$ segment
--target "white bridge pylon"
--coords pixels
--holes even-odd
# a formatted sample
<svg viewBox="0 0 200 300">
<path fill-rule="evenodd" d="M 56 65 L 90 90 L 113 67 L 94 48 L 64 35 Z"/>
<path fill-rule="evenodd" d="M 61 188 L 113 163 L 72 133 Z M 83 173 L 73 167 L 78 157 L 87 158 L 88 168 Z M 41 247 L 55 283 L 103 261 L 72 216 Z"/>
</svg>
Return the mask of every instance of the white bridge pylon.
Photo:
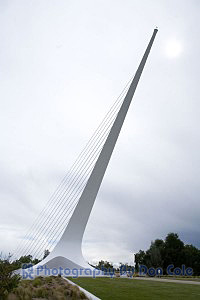
<svg viewBox="0 0 200 300">
<path fill-rule="evenodd" d="M 158 30 L 157 27 L 154 31 L 152 36 L 141 61 L 122 104 L 101 151 L 85 187 L 81 195 L 77 205 L 65 230 L 59 241 L 51 253 L 42 261 L 37 265 L 33 266 L 35 270 L 39 266 L 44 266 L 50 269 L 57 268 L 69 269 L 71 270 L 75 268 L 78 269 L 92 268 L 84 259 L 82 253 L 82 241 L 84 232 L 93 206 L 107 167 L 113 151 L 127 113 L 134 94 L 143 70 Z"/>
</svg>

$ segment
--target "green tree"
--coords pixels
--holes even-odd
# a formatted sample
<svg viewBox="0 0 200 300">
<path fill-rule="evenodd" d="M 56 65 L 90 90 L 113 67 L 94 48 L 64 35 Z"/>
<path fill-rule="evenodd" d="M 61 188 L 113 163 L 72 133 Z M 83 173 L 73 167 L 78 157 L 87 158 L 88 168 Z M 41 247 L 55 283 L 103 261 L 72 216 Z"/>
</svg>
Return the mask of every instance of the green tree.
<svg viewBox="0 0 200 300">
<path fill-rule="evenodd" d="M 169 233 L 166 238 L 165 241 L 165 248 L 164 266 L 166 269 L 168 265 L 173 264 L 174 264 L 175 267 L 180 267 L 183 263 L 184 265 L 184 244 L 179 238 L 178 234 L 176 233 Z"/>
<path fill-rule="evenodd" d="M 156 247 L 155 243 L 152 243 L 150 249 L 149 248 L 149 253 L 150 265 L 155 268 L 159 267 L 163 267 L 163 260 L 161 254 L 161 250 L 157 245 Z"/>
<path fill-rule="evenodd" d="M 22 256 L 17 260 L 13 261 L 12 265 L 15 270 L 18 269 L 23 268 L 27 268 L 28 266 L 32 264 L 32 256 L 30 255 L 26 255 L 28 256 Z"/>
<path fill-rule="evenodd" d="M 141 249 L 139 252 L 135 254 L 135 269 L 138 273 L 139 269 L 140 264 L 141 265 L 145 265 L 146 263 L 146 259 L 145 261 L 146 255 L 147 254 L 143 251 Z"/>
<path fill-rule="evenodd" d="M 98 269 L 100 269 L 104 268 L 108 270 L 109 269 L 113 269 L 113 266 L 110 262 L 101 260 L 101 262 L 100 260 L 96 266 L 94 266 Z"/>
<path fill-rule="evenodd" d="M 144 251 L 140 250 L 139 252 L 135 254 L 135 268 L 137 272 L 140 265 L 144 265 L 148 267 L 148 268 L 152 267 L 156 268 L 158 267 L 162 267 L 164 272 L 165 273 L 168 266 L 172 264 L 176 267 L 181 267 L 182 264 L 193 269 L 193 275 L 200 275 L 200 250 L 192 245 L 184 245 L 183 241 L 181 241 L 177 233 L 169 233 L 166 237 L 164 241 L 161 239 L 156 239 L 151 245 L 148 250 Z"/>
<path fill-rule="evenodd" d="M 200 250 L 195 247 L 192 245 L 185 245 L 183 253 L 184 253 L 184 263 L 186 266 L 187 267 L 192 267 L 193 269 L 193 275 L 195 275 L 195 276 L 200 274 Z"/>
<path fill-rule="evenodd" d="M 22 268 L 27 268 L 31 265 L 34 265 L 40 262 L 42 260 L 36 259 L 38 258 L 33 259 L 31 255 L 25 255 L 27 256 L 22 256 L 18 259 L 12 262 L 13 270 L 16 270 Z"/>
<path fill-rule="evenodd" d="M 9 255 L 8 257 L 4 259 L 0 258 L 0 299 L 2 300 L 6 299 L 7 296 L 9 292 L 10 292 L 15 288 L 17 287 L 20 280 L 20 276 L 16 274 L 13 274 L 13 265 L 10 261 L 11 256 Z"/>
<path fill-rule="evenodd" d="M 47 248 L 44 252 L 43 260 L 44 259 L 50 254 L 50 252 Z"/>
</svg>

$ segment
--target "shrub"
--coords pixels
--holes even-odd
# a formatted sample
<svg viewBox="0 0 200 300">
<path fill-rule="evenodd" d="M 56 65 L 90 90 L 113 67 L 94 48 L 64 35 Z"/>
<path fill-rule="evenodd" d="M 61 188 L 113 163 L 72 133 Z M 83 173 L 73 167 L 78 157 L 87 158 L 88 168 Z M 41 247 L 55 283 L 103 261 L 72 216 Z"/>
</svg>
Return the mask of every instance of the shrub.
<svg viewBox="0 0 200 300">
<path fill-rule="evenodd" d="M 9 292 L 10 292 L 15 288 L 18 286 L 20 280 L 20 276 L 15 274 L 13 274 L 13 267 L 11 263 L 10 262 L 10 255 L 7 257 L 9 258 L 3 259 L 0 258 L 0 299 L 2 300 L 6 299 L 7 296 Z"/>
<path fill-rule="evenodd" d="M 44 287 L 39 287 L 41 288 L 36 289 L 33 294 L 34 297 L 43 298 L 48 297 L 48 290 L 44 289 Z"/>
<path fill-rule="evenodd" d="M 43 285 L 42 284 L 42 280 L 41 279 L 37 277 L 37 278 L 34 279 L 32 283 L 33 286 L 36 287 Z"/>
<path fill-rule="evenodd" d="M 50 276 L 52 277 L 38 277 L 33 280 L 22 280 L 17 288 L 13 289 L 12 293 L 8 294 L 8 298 L 5 300 L 29 300 L 43 298 L 41 299 L 56 300 L 64 300 L 69 299 L 73 300 L 80 299 L 87 299 L 84 293 L 80 291 L 78 287 L 70 284 L 62 278 L 58 277 Z M 0 300 L 4 299 L 0 297 Z"/>
</svg>

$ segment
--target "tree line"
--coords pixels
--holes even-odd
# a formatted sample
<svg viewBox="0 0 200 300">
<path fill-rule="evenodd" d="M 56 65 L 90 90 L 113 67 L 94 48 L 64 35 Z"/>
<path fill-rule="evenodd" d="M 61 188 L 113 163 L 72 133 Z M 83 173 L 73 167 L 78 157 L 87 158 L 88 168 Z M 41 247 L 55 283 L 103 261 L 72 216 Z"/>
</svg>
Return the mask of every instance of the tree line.
<svg viewBox="0 0 200 300">
<path fill-rule="evenodd" d="M 185 244 L 179 237 L 177 233 L 169 233 L 164 240 L 160 239 L 156 239 L 155 241 L 151 242 L 149 249 L 145 251 L 141 250 L 135 254 L 135 268 L 138 272 L 140 265 L 144 265 L 148 268 L 155 268 L 162 267 L 164 274 L 166 274 L 166 270 L 169 265 L 173 264 L 175 268 L 184 265 L 193 269 L 193 275 L 196 276 L 200 275 L 200 250 L 192 245 Z"/>
</svg>

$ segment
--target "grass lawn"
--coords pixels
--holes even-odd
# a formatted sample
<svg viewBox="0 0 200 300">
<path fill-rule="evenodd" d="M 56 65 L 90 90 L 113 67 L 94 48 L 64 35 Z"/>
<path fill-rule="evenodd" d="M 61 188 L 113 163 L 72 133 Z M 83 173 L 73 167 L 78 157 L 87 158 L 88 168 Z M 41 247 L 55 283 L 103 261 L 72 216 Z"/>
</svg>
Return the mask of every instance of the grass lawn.
<svg viewBox="0 0 200 300">
<path fill-rule="evenodd" d="M 152 281 L 148 281 L 120 278 L 94 278 L 76 278 L 78 279 L 69 278 L 69 279 L 87 290 L 103 300 L 112 300 L 110 299 L 118 300 L 118 299 L 129 300 L 133 299 L 136 300 L 149 299 L 156 300 L 165 299 L 183 300 L 185 299 L 190 300 L 195 300 L 200 299 L 200 285 L 181 284 L 175 283 L 158 282 Z"/>
</svg>

